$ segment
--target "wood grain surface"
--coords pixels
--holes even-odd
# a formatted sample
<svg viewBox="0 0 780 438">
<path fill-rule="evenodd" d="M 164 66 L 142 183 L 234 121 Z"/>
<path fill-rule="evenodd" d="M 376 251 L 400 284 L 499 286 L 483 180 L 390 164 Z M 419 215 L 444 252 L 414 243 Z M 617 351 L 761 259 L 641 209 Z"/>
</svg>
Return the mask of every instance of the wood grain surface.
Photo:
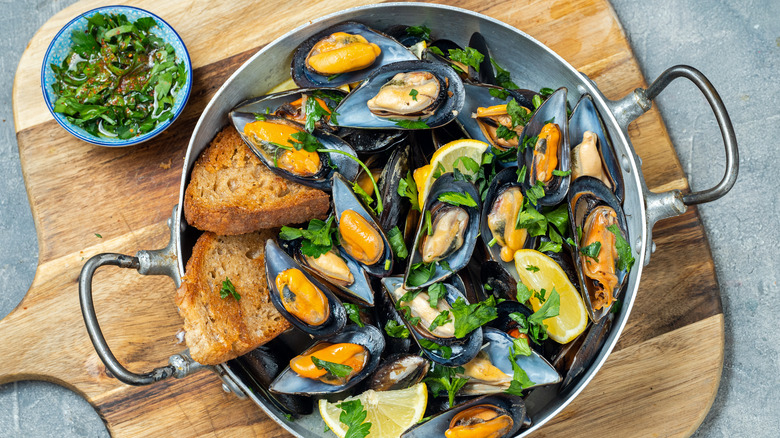
<svg viewBox="0 0 780 438">
<path fill-rule="evenodd" d="M 73 17 L 89 9 L 118 2 L 85 0 L 66 9 L 49 20 L 32 39 L 18 66 L 13 93 L 15 123 L 23 172 L 37 230 L 40 259 L 35 279 L 26 297 L 12 313 L 0 321 L 0 384 L 25 378 L 57 382 L 81 394 L 96 407 L 113 436 L 287 436 L 252 403 L 223 392 L 218 378 L 208 371 L 146 387 L 128 387 L 107 375 L 87 336 L 79 310 L 77 278 L 85 259 L 102 252 L 131 253 L 165 246 L 169 235 L 165 222 L 176 202 L 187 142 L 201 111 L 227 77 L 262 46 L 309 19 L 372 1 L 338 0 L 330 2 L 298 1 L 295 8 L 282 8 L 271 2 L 237 1 L 226 3 L 189 0 L 174 2 L 136 1 L 132 4 L 158 14 L 178 31 L 188 47 L 195 69 L 192 95 L 183 114 L 164 134 L 137 147 L 121 149 L 103 148 L 78 141 L 57 125 L 46 108 L 40 90 L 39 77 L 43 55 L 54 34 Z M 571 405 L 533 436 L 688 436 L 698 427 L 711 405 L 719 382 L 723 358 L 723 321 L 718 286 L 707 241 L 696 208 L 681 216 L 658 223 L 653 233 L 658 249 L 645 269 L 635 306 L 617 347 L 595 379 Z M 519 28 L 549 46 L 578 69 L 591 77 L 608 98 L 616 99 L 645 84 L 620 25 L 607 0 L 501 1 L 454 0 L 441 2 L 480 12 Z M 175 341 L 181 325 L 173 300 L 174 286 L 168 278 L 138 276 L 134 271 L 107 268 L 97 272 L 94 283 L 95 306 L 107 341 L 119 360 L 133 371 L 145 371 L 166 364 L 168 357 L 184 348 Z M 658 112 L 653 109 L 633 123 L 628 131 L 641 158 L 648 185 L 652 190 L 686 189 L 688 185 Z"/>
</svg>

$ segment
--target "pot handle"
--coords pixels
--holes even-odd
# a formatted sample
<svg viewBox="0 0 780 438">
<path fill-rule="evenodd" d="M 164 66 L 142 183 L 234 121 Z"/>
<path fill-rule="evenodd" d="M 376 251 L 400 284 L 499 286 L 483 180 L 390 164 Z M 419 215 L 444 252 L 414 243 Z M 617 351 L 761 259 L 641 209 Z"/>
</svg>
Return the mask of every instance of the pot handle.
<svg viewBox="0 0 780 438">
<path fill-rule="evenodd" d="M 151 384 L 172 376 L 180 378 L 205 367 L 192 359 L 187 351 L 169 357 L 169 365 L 156 368 L 150 372 L 139 374 L 131 372 L 121 365 L 111 351 L 102 333 L 97 318 L 92 297 L 92 279 L 97 269 L 105 265 L 136 269 L 143 275 L 169 275 L 178 286 L 180 279 L 176 265 L 175 244 L 178 234 L 171 225 L 175 223 L 176 207 L 168 224 L 171 229 L 171 240 L 165 249 L 150 251 L 139 251 L 136 257 L 114 253 L 104 253 L 93 256 L 84 264 L 79 277 L 79 296 L 81 309 L 89 337 L 98 355 L 110 373 L 124 383 L 137 386 Z"/>
<path fill-rule="evenodd" d="M 682 214 L 687 210 L 687 206 L 713 201 L 722 197 L 732 188 L 737 179 L 739 163 L 737 140 L 730 118 L 720 96 L 707 78 L 695 68 L 685 65 L 677 65 L 666 70 L 646 89 L 639 88 L 622 99 L 607 103 L 621 128 L 628 138 L 627 130 L 629 123 L 652 108 L 652 102 L 669 84 L 673 80 L 681 77 L 690 80 L 703 94 L 713 111 L 723 139 L 726 153 L 726 171 L 721 181 L 715 186 L 706 190 L 685 194 L 676 189 L 661 193 L 654 193 L 647 188 L 643 177 L 640 177 L 646 203 L 649 241 L 652 236 L 652 228 L 657 221 Z M 649 262 L 650 254 L 655 250 L 655 244 L 647 246 L 645 263 Z M 631 148 L 639 164 L 641 160 Z"/>
</svg>

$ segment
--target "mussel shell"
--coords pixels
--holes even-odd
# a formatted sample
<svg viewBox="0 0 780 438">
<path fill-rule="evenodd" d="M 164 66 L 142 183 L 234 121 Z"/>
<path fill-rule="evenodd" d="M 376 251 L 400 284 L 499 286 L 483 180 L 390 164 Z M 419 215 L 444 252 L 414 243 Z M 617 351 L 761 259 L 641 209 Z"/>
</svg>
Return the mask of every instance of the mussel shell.
<svg viewBox="0 0 780 438">
<path fill-rule="evenodd" d="M 495 154 L 500 154 L 502 151 L 494 147 L 491 141 L 483 132 L 479 125 L 478 121 L 472 116 L 477 113 L 478 107 L 486 107 L 505 104 L 513 99 L 521 106 L 533 110 L 533 99 L 538 93 L 525 89 L 508 90 L 498 86 L 478 83 L 472 83 L 464 82 L 465 98 L 462 111 L 458 114 L 457 121 L 470 138 L 482 141 L 491 145 L 491 149 L 495 149 Z M 509 161 L 499 161 L 504 165 L 515 165 L 516 156 L 512 153 L 507 160 Z M 507 97 L 503 99 L 490 94 L 491 90 L 507 93 Z"/>
<path fill-rule="evenodd" d="M 401 338 L 390 336 L 385 329 L 389 321 L 393 321 L 402 327 L 406 327 L 403 319 L 396 309 L 394 301 L 391 299 L 388 293 L 384 293 L 381 284 L 376 288 L 379 292 L 376 298 L 377 304 L 375 307 L 375 312 L 378 326 L 385 336 L 386 350 L 386 356 L 390 356 L 394 353 L 413 353 L 418 351 L 418 346 L 412 339 L 411 331 L 409 336 L 405 338 Z"/>
<path fill-rule="evenodd" d="M 307 415 L 313 412 L 313 404 L 311 398 L 296 395 L 271 393 L 268 389 L 269 385 L 284 368 L 291 357 L 285 357 L 284 353 L 280 356 L 278 348 L 271 349 L 267 346 L 262 346 L 236 359 L 229 361 L 227 365 L 237 374 L 242 377 L 245 383 L 268 400 L 281 411 L 291 415 Z"/>
<path fill-rule="evenodd" d="M 583 374 L 590 366 L 601 351 L 609 333 L 614 319 L 613 314 L 609 313 L 596 324 L 590 324 L 587 330 L 576 339 L 568 344 L 564 345 L 554 359 L 553 363 L 557 370 L 565 376 L 559 390 L 563 392 L 569 389 L 579 376 Z"/>
<path fill-rule="evenodd" d="M 517 284 L 518 280 L 511 275 L 504 267 L 501 263 L 491 260 L 482 261 L 481 278 L 481 283 L 486 294 L 490 294 L 496 297 L 515 301 L 517 292 Z"/>
<path fill-rule="evenodd" d="M 430 362 L 426 359 L 418 355 L 406 354 L 397 354 L 386 359 L 375 372 L 371 378 L 368 385 L 369 389 L 377 391 L 387 391 L 392 390 L 405 389 L 421 381 L 427 373 L 430 367 Z"/>
<path fill-rule="evenodd" d="M 519 313 L 527 317 L 533 314 L 533 310 L 528 307 L 524 304 L 514 301 L 507 300 L 497 304 L 497 318 L 489 322 L 487 326 L 495 328 L 502 332 L 507 333 L 518 326 L 517 322 L 510 318 L 510 314 L 515 313 Z M 537 344 L 529 339 L 529 343 L 530 347 L 545 358 L 554 358 L 560 349 L 560 343 L 547 339 Z"/>
<path fill-rule="evenodd" d="M 431 141 L 435 149 L 438 149 L 450 142 L 461 139 L 469 138 L 469 136 L 458 123 L 447 123 L 449 124 L 430 130 Z M 462 112 L 457 115 L 460 117 Z"/>
<path fill-rule="evenodd" d="M 294 52 L 291 65 L 291 75 L 295 83 L 301 87 L 338 87 L 342 85 L 358 82 L 366 78 L 369 74 L 380 66 L 401 61 L 414 60 L 418 58 L 402 44 L 391 37 L 362 24 L 354 22 L 344 22 L 331 27 L 320 32 L 305 40 Z M 368 42 L 377 44 L 383 50 L 372 65 L 364 69 L 341 74 L 331 80 L 327 77 L 314 72 L 306 68 L 306 59 L 309 53 L 316 43 L 335 32 L 344 32 L 352 34 L 359 34 L 366 38 Z"/>
<path fill-rule="evenodd" d="M 358 262 L 348 256 L 341 247 L 336 247 L 336 251 L 343 258 L 354 278 L 353 284 L 345 285 L 332 281 L 315 267 L 310 265 L 301 251 L 301 239 L 293 241 L 283 241 L 278 244 L 302 266 L 310 273 L 323 283 L 332 286 L 332 290 L 334 290 L 346 299 L 368 306 L 374 306 L 374 294 L 370 284 L 370 280 L 367 273 Z"/>
<path fill-rule="evenodd" d="M 343 343 L 352 343 L 360 345 L 366 348 L 370 356 L 364 368 L 343 385 L 331 385 L 317 380 L 301 377 L 288 366 L 272 383 L 269 389 L 273 392 L 289 394 L 312 395 L 318 395 L 336 393 L 349 389 L 372 374 L 379 364 L 385 344 L 382 334 L 376 327 L 369 325 L 362 327 L 352 324 L 347 326 L 339 333 L 318 341 L 306 349 L 302 354 L 306 353 L 319 343 L 326 342 L 334 344 Z"/>
<path fill-rule="evenodd" d="M 279 246 L 274 240 L 270 239 L 265 244 L 265 256 L 266 276 L 271 300 L 277 310 L 297 328 L 317 338 L 321 338 L 332 335 L 342 330 L 346 324 L 346 312 L 341 302 L 332 292 L 285 252 Z M 323 293 L 327 299 L 330 309 L 329 317 L 324 323 L 317 326 L 312 326 L 301 320 L 287 311 L 280 299 L 280 293 L 277 289 L 275 280 L 278 274 L 290 268 L 300 269 L 310 282 Z"/>
<path fill-rule="evenodd" d="M 572 236 L 578 236 L 577 227 L 582 227 L 587 217 L 593 209 L 601 205 L 610 206 L 616 213 L 618 226 L 622 233 L 625 240 L 630 242 L 625 216 L 617 198 L 600 180 L 587 176 L 582 176 L 572 183 L 568 196 L 569 216 Z M 611 306 L 602 308 L 597 310 L 593 308 L 591 297 L 592 281 L 584 275 L 580 253 L 580 239 L 574 238 L 576 245 L 573 252 L 581 287 L 580 291 L 591 319 L 594 323 L 598 323 L 610 310 Z M 616 274 L 618 278 L 618 282 L 613 291 L 614 299 L 619 297 L 628 280 L 628 272 L 617 270 L 616 266 Z M 576 204 L 572 201 L 576 200 Z"/>
<path fill-rule="evenodd" d="M 558 163 L 556 170 L 565 172 L 570 170 L 570 148 L 567 109 L 567 91 L 566 87 L 561 87 L 552 94 L 534 113 L 520 136 L 521 146 L 526 138 L 537 136 L 547 122 L 556 123 L 561 131 L 561 142 L 558 152 Z M 570 181 L 570 175 L 562 176 L 553 175 L 551 179 L 545 186 L 545 196 L 538 200 L 539 204 L 545 206 L 557 205 L 564 200 L 569 189 Z M 518 167 L 525 165 L 527 169 L 525 185 L 530 187 L 536 184 L 533 168 L 533 146 L 518 154 Z"/>
<path fill-rule="evenodd" d="M 409 129 L 398 126 L 394 118 L 379 117 L 368 110 L 367 102 L 377 95 L 381 87 L 399 73 L 418 71 L 426 71 L 434 75 L 440 82 L 440 102 L 434 114 L 423 119 L 428 128 L 432 128 L 444 125 L 453 120 L 463 107 L 464 97 L 463 82 L 451 68 L 433 62 L 416 60 L 399 62 L 385 65 L 373 71 L 369 77 L 343 100 L 336 109 L 338 113 L 338 126 L 343 127 L 369 129 Z"/>
<path fill-rule="evenodd" d="M 353 210 L 365 219 L 377 232 L 381 236 L 384 246 L 383 254 L 379 261 L 371 265 L 366 265 L 357 261 L 363 268 L 367 272 L 371 275 L 379 277 L 391 275 L 393 267 L 393 256 L 392 249 L 386 236 L 371 213 L 367 210 L 353 192 L 351 184 L 340 173 L 335 173 L 332 178 L 332 191 L 333 209 L 336 219 L 336 224 L 338 225 L 342 212 L 349 210 Z M 345 254 L 350 258 L 349 254 Z"/>
<path fill-rule="evenodd" d="M 483 59 L 479 66 L 479 71 L 473 71 L 473 67 L 468 68 L 470 77 L 475 77 L 478 82 L 486 84 L 496 84 L 496 79 L 491 61 L 490 52 L 486 40 L 482 34 L 478 32 L 474 32 L 470 38 L 468 46 L 476 50 L 483 55 Z"/>
<path fill-rule="evenodd" d="M 254 113 L 232 111 L 229 115 L 230 119 L 244 141 L 256 156 L 273 172 L 287 179 L 315 188 L 326 191 L 330 189 L 330 176 L 334 173 L 334 169 L 328 164 L 329 162 L 337 167 L 339 172 L 347 178 L 354 179 L 357 175 L 360 169 L 359 165 L 353 160 L 339 153 L 320 153 L 321 163 L 321 170 L 312 176 L 300 176 L 275 166 L 274 161 L 261 152 L 251 139 L 244 135 L 244 128 L 246 124 L 256 121 Z M 312 134 L 320 141 L 325 149 L 339 150 L 356 158 L 357 155 L 351 146 L 338 137 L 316 128 Z M 267 116 L 266 119 L 271 121 L 279 119 L 296 126 L 303 130 L 303 126 L 287 119 L 274 116 Z"/>
<path fill-rule="evenodd" d="M 492 327 L 483 327 L 483 350 L 488 354 L 491 363 L 496 367 L 509 376 L 513 376 L 513 370 L 509 355 L 513 344 L 514 338 L 502 331 Z M 534 384 L 526 389 L 559 383 L 561 381 L 561 377 L 553 366 L 533 348 L 530 356 L 516 356 L 515 361 L 526 373 L 529 379 Z M 465 389 L 462 394 L 471 395 L 477 395 Z M 503 389 L 497 389 L 496 392 L 503 391 Z"/>
<path fill-rule="evenodd" d="M 503 436 L 514 436 L 518 432 L 523 425 L 526 414 L 526 409 L 525 404 L 522 398 L 508 394 L 493 394 L 472 399 L 463 403 L 456 405 L 450 409 L 434 415 L 427 421 L 411 427 L 401 435 L 401 438 L 427 438 L 444 436 L 445 431 L 449 428 L 450 421 L 457 413 L 474 406 L 487 404 L 496 406 L 509 413 L 513 420 L 513 426 L 509 432 Z"/>
<path fill-rule="evenodd" d="M 491 182 L 486 195 L 483 205 L 480 222 L 481 230 L 481 237 L 490 259 L 501 265 L 503 269 L 513 277 L 516 282 L 520 278 L 517 272 L 514 260 L 510 262 L 504 262 L 500 256 L 501 246 L 497 243 L 491 246 L 490 243 L 493 238 L 492 232 L 489 227 L 487 218 L 491 211 L 496 200 L 503 191 L 511 187 L 519 187 L 525 200 L 526 193 L 526 189 L 524 185 L 517 181 L 517 167 L 508 167 L 499 172 Z M 532 236 L 528 233 L 523 248 L 533 248 L 538 240 L 536 236 Z M 540 205 L 536 205 L 535 209 L 540 210 Z"/>
<path fill-rule="evenodd" d="M 404 280 L 408 290 L 424 287 L 443 280 L 465 267 L 468 263 L 474 250 L 479 232 L 480 200 L 479 191 L 469 182 L 456 180 L 454 173 L 445 173 L 435 180 L 431 187 L 424 205 L 423 212 L 430 211 L 435 204 L 441 202 L 437 198 L 445 192 L 456 192 L 469 194 L 476 203 L 476 207 L 459 206 L 469 214 L 469 221 L 464 237 L 464 242 L 462 246 L 444 259 L 449 266 L 449 270 L 441 266 L 441 262 L 436 263 L 436 270 L 432 277 L 425 283 L 419 285 L 409 286 L 408 281 L 412 266 L 422 262 L 422 256 L 419 249 L 423 239 L 423 228 L 425 224 L 425 214 L 421 214 L 420 220 L 417 229 L 413 246 L 410 252 L 410 258 Z M 436 217 L 431 217 L 432 227 Z"/>
<path fill-rule="evenodd" d="M 445 345 L 452 349 L 451 355 L 447 358 L 443 356 L 439 350 L 430 350 L 425 348 L 420 345 L 420 339 L 427 340 L 435 339 L 428 334 L 422 334 L 416 327 L 408 323 L 405 318 L 401 317 L 404 323 L 407 327 L 422 350 L 428 358 L 437 363 L 448 366 L 459 366 L 468 362 L 476 356 L 482 344 L 483 336 L 481 327 L 474 330 L 461 339 L 454 338 L 448 339 L 437 339 L 433 341 L 440 345 Z M 381 280 L 387 294 L 393 303 L 397 306 L 397 301 L 393 293 L 397 289 L 402 286 L 402 277 L 386 277 Z M 444 283 L 447 292 L 444 298 L 450 305 L 455 302 L 458 298 L 462 298 L 467 304 L 469 303 L 463 293 L 450 284 Z"/>
<path fill-rule="evenodd" d="M 404 228 L 404 223 L 411 205 L 409 199 L 398 194 L 398 188 L 400 180 L 406 177 L 412 168 L 411 145 L 407 142 L 395 148 L 388 159 L 377 182 L 381 195 L 383 206 L 383 211 L 379 214 L 378 223 L 381 229 L 388 233 L 394 227 L 398 226 L 401 232 Z"/>
<path fill-rule="evenodd" d="M 338 88 L 297 88 L 248 99 L 236 105 L 232 111 L 239 113 L 268 114 L 275 112 L 284 105 L 300 99 L 303 94 L 314 95 L 323 99 L 330 108 L 335 108 L 347 93 L 343 90 Z M 318 128 L 330 126 L 323 120 Z"/>
<path fill-rule="evenodd" d="M 403 145 L 408 144 L 408 139 L 409 133 L 405 131 L 390 129 L 385 129 L 369 130 L 361 129 L 341 128 L 339 135 L 342 139 L 352 146 L 354 150 L 360 154 L 375 154 L 387 151 Z"/>
<path fill-rule="evenodd" d="M 590 95 L 586 94 L 582 96 L 572 112 L 569 122 L 569 136 L 572 150 L 581 142 L 585 131 L 590 131 L 595 133 L 598 137 L 597 149 L 599 150 L 606 173 L 612 184 L 613 191 L 621 204 L 623 203 L 625 189 L 620 168 L 617 161 L 616 153 L 612 144 L 610 138 L 605 129 L 601 118 Z"/>
</svg>

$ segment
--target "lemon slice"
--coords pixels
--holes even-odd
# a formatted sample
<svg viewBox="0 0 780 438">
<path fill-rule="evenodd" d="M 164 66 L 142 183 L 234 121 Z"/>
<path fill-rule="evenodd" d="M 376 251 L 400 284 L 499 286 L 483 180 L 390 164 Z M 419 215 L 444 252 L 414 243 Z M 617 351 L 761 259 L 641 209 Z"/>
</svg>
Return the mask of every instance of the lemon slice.
<svg viewBox="0 0 780 438">
<path fill-rule="evenodd" d="M 459 160 L 463 157 L 469 158 L 481 166 L 482 157 L 488 147 L 487 143 L 480 141 L 468 139 L 460 139 L 446 144 L 434 152 L 430 164 L 422 167 L 415 170 L 413 177 L 417 186 L 419 196 L 420 206 L 422 207 L 428 192 L 434 180 L 434 170 L 441 166 L 443 173 L 452 172 L 453 168 L 457 167 L 459 171 L 465 175 L 473 176 L 475 173 L 470 170 Z"/>
<path fill-rule="evenodd" d="M 419 383 L 407 389 L 390 391 L 377 391 L 369 390 L 358 395 L 346 398 L 342 401 L 360 400 L 367 413 L 367 417 L 365 421 L 371 423 L 370 433 L 366 438 L 398 438 L 405 430 L 419 422 L 423 417 L 427 404 L 427 386 L 423 383 Z M 347 427 L 338 420 L 342 410 L 336 406 L 342 402 L 329 403 L 326 399 L 320 399 L 318 405 L 321 416 L 328 427 L 340 438 L 344 438 L 347 432 Z"/>
<path fill-rule="evenodd" d="M 584 303 L 576 287 L 571 283 L 561 267 L 554 260 L 542 253 L 531 249 L 521 249 L 516 252 L 514 258 L 516 269 L 524 285 L 530 289 L 537 291 L 545 289 L 548 296 L 554 287 L 560 296 L 560 308 L 558 316 L 550 318 L 544 320 L 550 338 L 559 343 L 564 344 L 570 342 L 586 329 L 588 318 Z M 542 305 L 536 297 L 532 296 L 529 300 L 534 310 L 538 310 Z M 534 272 L 528 270 L 528 266 L 535 266 L 539 270 Z"/>
</svg>

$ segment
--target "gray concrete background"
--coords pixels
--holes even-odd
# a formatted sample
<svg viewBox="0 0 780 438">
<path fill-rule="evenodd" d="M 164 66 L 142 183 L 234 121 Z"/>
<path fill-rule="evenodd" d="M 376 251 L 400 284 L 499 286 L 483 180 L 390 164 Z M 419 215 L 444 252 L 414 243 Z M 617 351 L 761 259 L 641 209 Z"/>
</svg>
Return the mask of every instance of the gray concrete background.
<svg viewBox="0 0 780 438">
<path fill-rule="evenodd" d="M 740 176 L 735 188 L 723 199 L 700 208 L 721 286 L 726 323 L 726 351 L 722 382 L 713 407 L 695 437 L 773 437 L 780 431 L 780 403 L 777 397 L 780 380 L 780 345 L 776 340 L 780 332 L 776 322 L 780 309 L 778 297 L 780 193 L 777 189 L 780 178 L 777 164 L 780 133 L 780 88 L 780 3 L 776 0 L 611 0 L 645 76 L 650 82 L 666 68 L 678 64 L 690 64 L 705 73 L 723 97 L 735 127 L 740 147 Z M 37 262 L 37 241 L 22 177 L 12 119 L 11 92 L 14 74 L 21 54 L 36 30 L 51 16 L 75 0 L 40 0 L 33 2 L 0 0 L 0 105 L 0 231 L 0 317 L 8 314 L 21 300 L 32 282 Z M 0 386 L 0 437 L 89 437 L 109 435 L 97 414 L 83 399 L 66 389 L 44 382 L 18 382 Z M 718 182 L 724 170 L 722 144 L 712 115 L 694 85 L 677 80 L 656 100 L 694 191 L 704 189 Z"/>
</svg>

